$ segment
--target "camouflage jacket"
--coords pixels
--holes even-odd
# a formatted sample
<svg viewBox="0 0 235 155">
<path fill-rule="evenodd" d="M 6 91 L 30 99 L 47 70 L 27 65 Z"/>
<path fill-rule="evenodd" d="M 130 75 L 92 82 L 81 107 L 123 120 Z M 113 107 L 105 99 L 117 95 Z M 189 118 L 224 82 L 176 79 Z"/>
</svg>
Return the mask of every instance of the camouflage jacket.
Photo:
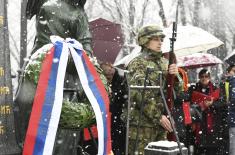
<svg viewBox="0 0 235 155">
<path fill-rule="evenodd" d="M 85 49 L 90 55 L 92 51 L 91 46 L 91 38 L 92 38 L 91 34 L 89 30 L 88 19 L 86 14 L 84 10 L 85 9 L 80 6 L 75 6 L 72 4 L 70 4 L 64 0 L 60 0 L 55 3 L 50 1 L 43 4 L 36 18 L 36 28 L 37 32 L 34 46 L 33 51 L 33 53 L 44 45 L 50 43 L 50 36 L 53 35 L 57 35 L 63 38 L 73 38 L 77 40 L 82 43 L 84 49 Z"/>
<path fill-rule="evenodd" d="M 156 71 L 162 71 L 163 76 L 162 77 L 163 83 L 163 87 L 164 87 L 166 80 L 166 76 L 168 68 L 168 61 L 164 58 L 162 57 L 162 53 L 157 53 L 148 49 L 144 48 L 145 49 L 142 49 L 141 55 L 137 57 L 130 62 L 128 66 L 128 69 L 130 72 L 128 76 L 128 84 L 131 85 L 136 85 L 143 86 L 147 67 L 150 67 L 155 69 L 155 71 L 151 72 L 147 80 L 147 85 L 150 86 L 159 86 L 159 78 L 160 74 Z M 159 121 L 163 113 L 164 109 L 162 98 L 159 89 L 154 89 L 150 90 L 146 90 L 145 92 L 144 101 L 144 106 L 143 113 L 141 121 L 141 126 L 150 127 L 158 127 L 160 126 Z M 136 90 L 132 89 L 130 93 L 131 97 L 130 123 L 130 126 L 135 125 L 133 126 L 137 125 L 138 118 L 139 116 L 142 97 L 141 94 L 142 90 Z"/>
</svg>

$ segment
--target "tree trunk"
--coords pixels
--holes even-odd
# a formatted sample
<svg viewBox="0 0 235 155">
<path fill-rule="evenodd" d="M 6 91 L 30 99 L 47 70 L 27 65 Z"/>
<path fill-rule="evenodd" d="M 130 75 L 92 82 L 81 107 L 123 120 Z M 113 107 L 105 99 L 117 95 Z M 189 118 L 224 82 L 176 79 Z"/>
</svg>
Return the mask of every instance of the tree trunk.
<svg viewBox="0 0 235 155">
<path fill-rule="evenodd" d="M 214 8 L 210 9 L 215 11 L 212 14 L 211 23 L 209 24 L 214 31 L 213 34 L 218 38 L 225 43 L 225 45 L 215 49 L 210 52 L 215 55 L 222 60 L 226 57 L 227 53 L 226 42 L 225 23 L 224 19 L 225 15 L 225 11 L 221 2 L 221 0 L 216 0 L 211 3 L 211 4 L 215 4 L 210 6 L 214 6 Z M 214 71 L 216 78 L 215 76 L 215 81 L 219 80 L 221 78 L 218 75 L 219 69 L 217 65 L 215 70 L 213 70 L 212 69 L 212 74 Z"/>
<path fill-rule="evenodd" d="M 193 25 L 195 26 L 199 26 L 199 13 L 201 0 L 194 0 L 194 5 L 193 20 Z"/>
<path fill-rule="evenodd" d="M 161 0 L 158 0 L 159 8 L 160 6 L 159 16 L 161 17 L 163 24 L 164 27 L 167 27 L 167 22 L 164 11 L 163 5 Z"/>
<path fill-rule="evenodd" d="M 182 26 L 183 24 L 185 27 L 186 23 L 186 17 L 185 8 L 183 0 L 179 0 L 180 14 Z"/>
<path fill-rule="evenodd" d="M 129 15 L 129 20 L 131 28 L 134 28 L 134 23 L 135 19 L 134 21 L 135 17 L 135 8 L 134 1 L 132 0 L 130 0 L 130 8 L 129 13 L 130 17 Z M 134 40 L 134 36 L 133 33 L 130 33 L 130 44 L 133 44 Z"/>
<path fill-rule="evenodd" d="M 7 0 L 0 0 L 0 150 L 1 154 L 19 154 L 20 150 L 16 142 L 15 127 L 13 108 L 13 102 L 12 87 L 10 58 L 9 43 L 8 31 L 7 18 Z"/>
<path fill-rule="evenodd" d="M 21 5 L 21 25 L 20 40 L 20 67 L 21 69 L 24 63 L 24 58 L 26 57 L 27 53 L 27 23 L 26 12 L 27 0 L 22 0 Z"/>
</svg>

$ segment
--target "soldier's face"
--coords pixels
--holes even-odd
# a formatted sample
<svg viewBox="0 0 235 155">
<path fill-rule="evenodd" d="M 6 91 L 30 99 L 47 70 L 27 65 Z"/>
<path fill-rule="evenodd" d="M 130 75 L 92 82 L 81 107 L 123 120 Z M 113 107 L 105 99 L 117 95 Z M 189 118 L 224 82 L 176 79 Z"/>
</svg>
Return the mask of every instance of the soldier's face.
<svg viewBox="0 0 235 155">
<path fill-rule="evenodd" d="M 146 47 L 156 52 L 161 52 L 161 48 L 163 40 L 161 37 L 155 37 L 153 38 L 149 41 L 149 42 Z"/>
</svg>

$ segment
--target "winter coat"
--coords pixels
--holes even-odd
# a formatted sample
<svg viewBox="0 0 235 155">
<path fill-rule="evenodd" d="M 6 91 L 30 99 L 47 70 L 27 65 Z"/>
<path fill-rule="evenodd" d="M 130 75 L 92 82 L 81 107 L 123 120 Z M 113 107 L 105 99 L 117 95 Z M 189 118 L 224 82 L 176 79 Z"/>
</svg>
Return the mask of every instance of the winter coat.
<svg viewBox="0 0 235 155">
<path fill-rule="evenodd" d="M 228 131 L 225 130 L 227 129 L 225 125 L 227 124 L 226 121 L 226 117 L 225 119 L 224 113 L 226 110 L 226 104 L 223 102 L 221 102 L 221 99 L 216 99 L 218 100 L 214 101 L 212 105 L 203 111 L 202 109 L 202 115 L 201 120 L 198 120 L 198 123 L 194 123 L 196 124 L 196 129 L 194 130 L 195 136 L 195 144 L 200 147 L 218 147 L 224 144 L 224 133 Z M 195 84 L 197 85 L 192 85 L 189 89 L 190 96 L 194 90 L 195 91 L 208 95 L 215 91 L 217 89 L 218 89 L 215 85 L 210 82 L 209 82 L 208 86 L 204 87 L 199 82 Z M 193 104 L 198 104 L 196 103 L 190 103 Z"/>
<path fill-rule="evenodd" d="M 229 98 L 228 105 L 228 114 L 229 112 L 228 119 L 229 127 L 235 127 L 235 76 L 231 77 L 233 76 L 229 77 L 228 77 L 227 81 L 229 84 L 229 89 L 228 92 L 229 90 L 228 98 L 229 96 L 228 100 Z"/>
<path fill-rule="evenodd" d="M 117 155 L 124 155 L 125 153 L 126 130 L 126 128 L 125 123 L 121 119 L 121 115 L 123 112 L 124 107 L 128 106 L 127 105 L 128 97 L 128 89 L 126 81 L 126 78 L 118 73 L 118 70 L 115 70 L 111 85 L 111 102 L 110 106 L 111 118 L 111 129 L 112 145 L 112 149 L 114 154 Z"/>
</svg>

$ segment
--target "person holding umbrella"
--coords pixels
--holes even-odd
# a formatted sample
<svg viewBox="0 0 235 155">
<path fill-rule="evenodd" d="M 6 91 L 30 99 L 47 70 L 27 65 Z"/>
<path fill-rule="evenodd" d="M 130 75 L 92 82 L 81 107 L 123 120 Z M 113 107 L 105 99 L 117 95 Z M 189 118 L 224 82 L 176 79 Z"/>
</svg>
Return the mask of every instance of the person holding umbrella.
<svg viewBox="0 0 235 155">
<path fill-rule="evenodd" d="M 129 113 L 129 139 L 128 154 L 143 154 L 144 149 L 147 144 L 152 141 L 165 140 L 167 132 L 172 132 L 173 130 L 168 117 L 164 112 L 163 101 L 159 89 L 155 90 L 146 90 L 143 96 L 140 90 L 132 90 L 130 93 L 131 103 L 131 107 Z M 178 68 L 175 64 L 171 64 L 168 69 L 168 60 L 164 58 L 161 49 L 163 40 L 165 36 L 161 28 L 156 25 L 152 26 L 146 26 L 140 29 L 138 36 L 137 42 L 141 47 L 141 54 L 135 58 L 128 64 L 127 68 L 129 72 L 127 79 L 129 85 L 144 85 L 144 80 L 149 84 L 146 85 L 157 86 L 160 84 L 159 77 L 162 72 L 163 84 L 166 87 L 166 76 L 168 72 L 175 75 L 178 74 Z M 147 74 L 148 74 L 148 78 L 145 80 Z M 141 113 L 141 108 L 143 111 L 142 116 Z M 142 119 L 139 119 L 140 114 Z M 145 72 L 152 70 L 148 73 Z"/>
</svg>

